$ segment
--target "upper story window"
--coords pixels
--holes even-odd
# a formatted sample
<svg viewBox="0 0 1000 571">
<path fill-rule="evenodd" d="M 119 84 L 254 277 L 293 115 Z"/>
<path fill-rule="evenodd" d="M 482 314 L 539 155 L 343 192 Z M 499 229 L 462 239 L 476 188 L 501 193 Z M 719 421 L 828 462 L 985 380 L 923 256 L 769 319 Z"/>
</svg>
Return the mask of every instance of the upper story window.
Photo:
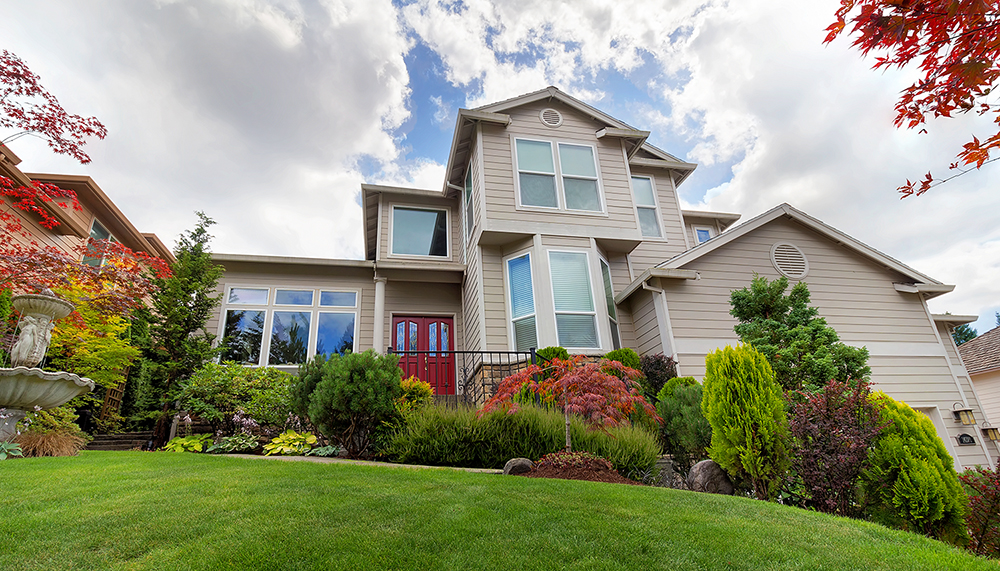
<svg viewBox="0 0 1000 571">
<path fill-rule="evenodd" d="M 518 175 L 518 185 L 519 205 L 525 206 L 588 212 L 603 212 L 603 208 L 594 147 L 588 145 L 551 142 L 525 139 L 515 139 L 516 168 Z"/>
<path fill-rule="evenodd" d="M 715 236 L 715 232 L 713 228 L 709 226 L 693 226 L 693 232 L 697 243 L 699 244 L 707 241 Z"/>
<path fill-rule="evenodd" d="M 95 218 L 93 221 L 90 233 L 90 241 L 108 241 L 114 243 L 118 242 L 114 236 Z M 96 255 L 85 255 L 82 261 L 85 264 L 93 266 L 99 266 L 103 265 L 105 258 L 97 249 L 92 248 L 88 248 L 88 252 Z"/>
<path fill-rule="evenodd" d="M 358 310 L 358 291 L 338 291 L 314 290 L 273 288 L 273 298 L 269 287 L 231 287 L 226 298 L 222 336 L 223 350 L 221 359 L 249 365 L 298 365 L 319 354 L 341 354 L 355 350 L 356 327 Z"/>
<path fill-rule="evenodd" d="M 581 252 L 549 251 L 549 263 L 555 313 L 555 321 L 559 345 L 566 348 L 583 349 L 600 348 L 596 322 L 596 314 L 587 253 Z"/>
<path fill-rule="evenodd" d="M 423 208 L 394 206 L 392 210 L 392 224 L 391 253 L 397 255 L 449 257 L 448 235 L 448 214 L 446 210 Z"/>
<path fill-rule="evenodd" d="M 465 215 L 465 222 L 466 238 L 471 237 L 474 224 L 474 210 L 472 197 L 473 191 L 473 185 L 471 164 L 470 164 L 465 181 L 464 193 Z"/>
<path fill-rule="evenodd" d="M 640 227 L 641 235 L 647 237 L 662 237 L 652 177 L 632 176 L 631 180 L 635 204 Z"/>
</svg>

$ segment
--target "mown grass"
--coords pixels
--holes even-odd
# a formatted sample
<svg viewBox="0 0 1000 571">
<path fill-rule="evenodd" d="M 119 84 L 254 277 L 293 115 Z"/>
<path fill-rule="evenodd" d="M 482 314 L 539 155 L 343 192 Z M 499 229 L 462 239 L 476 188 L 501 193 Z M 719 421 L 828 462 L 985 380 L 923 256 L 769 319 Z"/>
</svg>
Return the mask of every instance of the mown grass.
<svg viewBox="0 0 1000 571">
<path fill-rule="evenodd" d="M 997 565 L 931 540 L 869 524 L 751 500 L 645 487 L 509 477 L 446 470 L 269 461 L 170 453 L 83 452 L 79 457 L 7 460 L 0 465 L 0 569 L 584 569 L 588 570 L 687 569 L 998 569 Z"/>
</svg>

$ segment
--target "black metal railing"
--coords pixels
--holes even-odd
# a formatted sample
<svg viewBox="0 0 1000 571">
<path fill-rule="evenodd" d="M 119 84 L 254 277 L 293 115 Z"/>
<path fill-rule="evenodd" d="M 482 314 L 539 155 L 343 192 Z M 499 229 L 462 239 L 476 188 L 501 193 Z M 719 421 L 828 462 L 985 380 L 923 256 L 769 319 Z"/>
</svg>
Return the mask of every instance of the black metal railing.
<svg viewBox="0 0 1000 571">
<path fill-rule="evenodd" d="M 544 363 L 548 360 L 538 355 L 533 347 L 527 351 L 397 351 L 390 347 L 386 352 L 400 356 L 399 365 L 406 375 L 414 375 L 431 385 L 439 402 L 479 406 L 495 394 L 502 380 L 527 368 L 531 365 Z"/>
</svg>

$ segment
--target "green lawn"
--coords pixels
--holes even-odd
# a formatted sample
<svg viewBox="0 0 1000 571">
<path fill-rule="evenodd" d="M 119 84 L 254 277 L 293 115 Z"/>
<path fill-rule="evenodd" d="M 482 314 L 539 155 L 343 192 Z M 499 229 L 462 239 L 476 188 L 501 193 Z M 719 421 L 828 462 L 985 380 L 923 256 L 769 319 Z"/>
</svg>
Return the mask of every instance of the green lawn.
<svg viewBox="0 0 1000 571">
<path fill-rule="evenodd" d="M 645 487 L 509 477 L 436 469 L 414 469 L 254 460 L 187 454 L 126 452 L 83 452 L 79 457 L 6 460 L 0 464 L 0 569 L 354 569 L 595 569 L 928 569 L 997 570 L 1000 566 L 924 538 L 867 524 L 751 500 Z"/>
</svg>

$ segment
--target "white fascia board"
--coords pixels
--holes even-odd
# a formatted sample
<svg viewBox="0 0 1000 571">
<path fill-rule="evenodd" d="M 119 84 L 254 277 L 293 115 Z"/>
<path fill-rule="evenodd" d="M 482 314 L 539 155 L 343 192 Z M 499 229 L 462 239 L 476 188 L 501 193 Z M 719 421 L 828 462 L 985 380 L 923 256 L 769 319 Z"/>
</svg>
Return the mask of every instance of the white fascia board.
<svg viewBox="0 0 1000 571">
<path fill-rule="evenodd" d="M 941 314 L 932 314 L 932 317 L 935 322 L 943 323 L 962 324 L 966 324 L 974 322 L 979 319 L 979 315 L 963 315 Z"/>
<path fill-rule="evenodd" d="M 462 131 L 464 125 L 467 121 L 472 122 L 484 122 L 502 125 L 505 127 L 512 122 L 510 115 L 479 110 L 472 110 L 461 108 L 458 112 L 453 136 L 453 140 L 451 145 L 445 171 L 445 184 L 443 193 L 447 194 L 447 185 L 453 169 L 455 165 L 455 151 L 463 140 Z"/>
<path fill-rule="evenodd" d="M 649 137 L 650 133 L 649 131 L 645 131 L 632 129 L 623 129 L 619 128 L 605 127 L 596 132 L 595 134 L 598 139 L 606 137 L 621 138 L 631 138 L 642 139 L 644 140 Z"/>
<path fill-rule="evenodd" d="M 256 263 L 323 266 L 367 268 L 374 268 L 374 261 L 365 260 L 330 259 L 320 258 L 261 255 L 211 253 L 211 261 L 220 263 L 231 262 Z"/>
<path fill-rule="evenodd" d="M 928 294 L 932 297 L 953 291 L 955 287 L 954 285 L 937 283 L 933 284 L 923 283 L 904 283 L 894 282 L 894 289 L 902 293 L 924 293 Z M 948 321 L 957 323 L 961 323 L 960 321 L 940 319 L 935 319 L 935 321 Z M 977 316 L 968 322 L 979 320 Z M 946 316 L 949 317 L 957 317 L 955 316 Z"/>
<path fill-rule="evenodd" d="M 620 293 L 614 297 L 614 302 L 618 304 L 622 303 L 630 297 L 635 291 L 639 290 L 646 281 L 652 278 L 677 279 L 698 279 L 699 275 L 697 271 L 691 270 L 671 269 L 654 267 L 645 270 Z"/>
<path fill-rule="evenodd" d="M 439 198 L 445 196 L 446 192 L 437 190 L 419 189 L 404 187 L 368 184 L 361 184 L 362 191 L 372 193 L 391 193 L 412 196 L 430 197 Z"/>
<path fill-rule="evenodd" d="M 665 168 L 683 171 L 693 171 L 697 166 L 697 164 L 674 160 L 664 159 L 650 159 L 639 157 L 633 157 L 629 159 L 629 165 L 634 166 L 658 168 Z"/>
</svg>

